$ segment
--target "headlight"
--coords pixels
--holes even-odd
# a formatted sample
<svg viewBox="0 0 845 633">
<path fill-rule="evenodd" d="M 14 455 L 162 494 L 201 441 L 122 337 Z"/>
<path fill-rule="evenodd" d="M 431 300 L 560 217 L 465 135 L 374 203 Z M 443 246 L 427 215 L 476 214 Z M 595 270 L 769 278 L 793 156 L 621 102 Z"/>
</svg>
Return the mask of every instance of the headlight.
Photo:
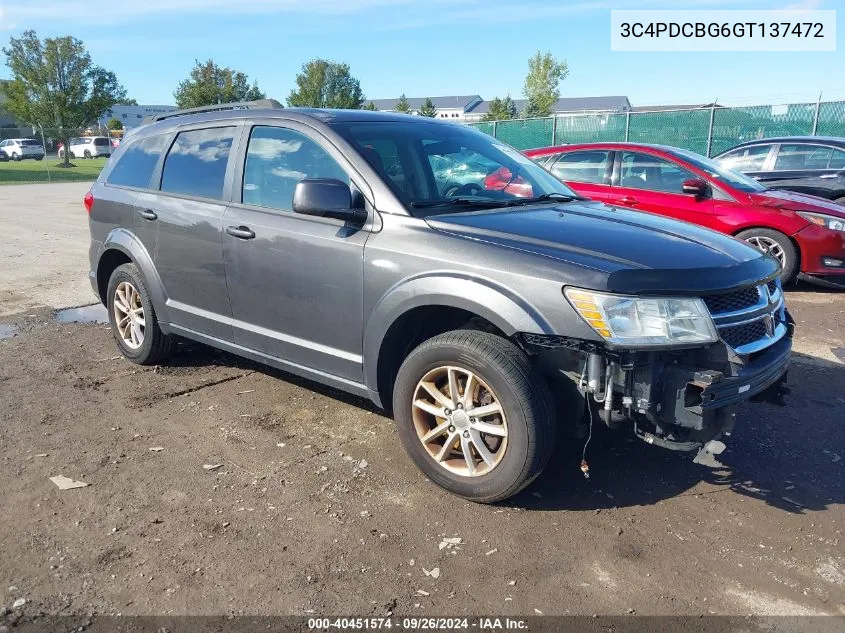
<svg viewBox="0 0 845 633">
<path fill-rule="evenodd" d="M 823 214 L 801 211 L 796 212 L 802 217 L 814 224 L 832 230 L 845 232 L 845 219 Z"/>
<path fill-rule="evenodd" d="M 564 294 L 583 319 L 608 342 L 620 346 L 640 347 L 697 344 L 715 342 L 719 338 L 707 308 L 700 298 L 655 298 L 604 294 L 570 287 L 564 290 Z"/>
</svg>

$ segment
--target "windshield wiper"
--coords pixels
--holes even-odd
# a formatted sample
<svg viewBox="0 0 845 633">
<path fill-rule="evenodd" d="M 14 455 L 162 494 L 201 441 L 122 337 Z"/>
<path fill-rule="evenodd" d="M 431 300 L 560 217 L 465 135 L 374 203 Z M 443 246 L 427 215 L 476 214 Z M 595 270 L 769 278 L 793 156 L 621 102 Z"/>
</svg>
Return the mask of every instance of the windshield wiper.
<svg viewBox="0 0 845 633">
<path fill-rule="evenodd" d="M 582 196 L 565 194 L 557 192 L 552 192 L 535 197 L 525 198 L 518 198 L 506 201 L 508 206 L 516 206 L 551 201 L 569 202 L 579 200 L 587 200 L 589 199 Z"/>
<path fill-rule="evenodd" d="M 503 200 L 459 198 L 446 198 L 441 199 L 418 201 L 412 202 L 411 206 L 415 208 L 443 207 L 452 206 L 477 207 L 482 208 L 491 208 L 507 206 L 507 202 Z"/>
</svg>

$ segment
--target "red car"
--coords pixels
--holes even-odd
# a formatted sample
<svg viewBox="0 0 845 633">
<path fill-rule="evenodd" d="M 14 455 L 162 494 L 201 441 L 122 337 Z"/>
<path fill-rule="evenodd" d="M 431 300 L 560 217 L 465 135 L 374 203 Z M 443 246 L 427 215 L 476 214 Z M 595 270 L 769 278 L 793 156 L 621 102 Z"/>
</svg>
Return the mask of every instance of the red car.
<svg viewBox="0 0 845 633">
<path fill-rule="evenodd" d="M 845 208 L 822 198 L 781 190 L 775 191 L 740 173 L 725 169 L 715 162 L 696 153 L 672 147 L 631 143 L 594 143 L 528 150 L 524 153 L 543 166 L 581 195 L 614 205 L 636 209 L 698 224 L 745 240 L 780 260 L 784 284 L 798 277 L 814 282 L 845 288 Z"/>
</svg>

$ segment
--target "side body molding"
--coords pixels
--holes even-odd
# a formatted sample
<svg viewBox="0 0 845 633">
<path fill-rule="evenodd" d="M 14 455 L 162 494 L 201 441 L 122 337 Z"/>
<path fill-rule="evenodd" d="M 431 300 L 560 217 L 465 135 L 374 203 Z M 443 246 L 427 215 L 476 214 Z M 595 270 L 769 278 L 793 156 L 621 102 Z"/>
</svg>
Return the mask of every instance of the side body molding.
<svg viewBox="0 0 845 633">
<path fill-rule="evenodd" d="M 372 391 L 377 391 L 378 363 L 383 341 L 392 324 L 405 313 L 418 307 L 443 306 L 463 309 L 483 317 L 509 336 L 521 332 L 553 334 L 553 329 L 547 320 L 526 301 L 510 289 L 486 278 L 459 273 L 430 272 L 413 278 L 402 280 L 387 291 L 373 308 L 365 326 L 363 352 L 365 385 Z"/>
<path fill-rule="evenodd" d="M 168 314 L 167 301 L 162 282 L 153 264 L 151 255 L 143 245 L 131 232 L 121 228 L 115 228 L 107 236 L 103 244 L 99 259 L 102 263 L 102 255 L 109 250 L 117 250 L 123 252 L 132 260 L 142 273 L 152 300 L 155 311 L 163 331 L 169 334 L 169 325 L 170 319 Z"/>
</svg>

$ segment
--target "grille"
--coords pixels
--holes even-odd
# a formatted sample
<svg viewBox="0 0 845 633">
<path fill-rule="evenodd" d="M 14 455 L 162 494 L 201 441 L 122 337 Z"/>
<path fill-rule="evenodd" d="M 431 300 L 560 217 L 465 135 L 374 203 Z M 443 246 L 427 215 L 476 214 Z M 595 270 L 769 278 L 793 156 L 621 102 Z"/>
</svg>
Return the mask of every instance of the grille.
<svg viewBox="0 0 845 633">
<path fill-rule="evenodd" d="M 767 287 L 770 295 L 773 295 L 777 290 L 777 280 L 772 280 L 767 283 Z"/>
<path fill-rule="evenodd" d="M 713 315 L 741 310 L 756 306 L 761 301 L 757 287 L 750 287 L 733 292 L 724 294 L 704 296 L 703 299 L 712 316 Z"/>
<path fill-rule="evenodd" d="M 724 341 L 733 348 L 735 348 L 763 339 L 767 334 L 764 321 L 761 319 L 749 323 L 731 327 L 723 327 L 719 329 L 719 334 Z"/>
</svg>

